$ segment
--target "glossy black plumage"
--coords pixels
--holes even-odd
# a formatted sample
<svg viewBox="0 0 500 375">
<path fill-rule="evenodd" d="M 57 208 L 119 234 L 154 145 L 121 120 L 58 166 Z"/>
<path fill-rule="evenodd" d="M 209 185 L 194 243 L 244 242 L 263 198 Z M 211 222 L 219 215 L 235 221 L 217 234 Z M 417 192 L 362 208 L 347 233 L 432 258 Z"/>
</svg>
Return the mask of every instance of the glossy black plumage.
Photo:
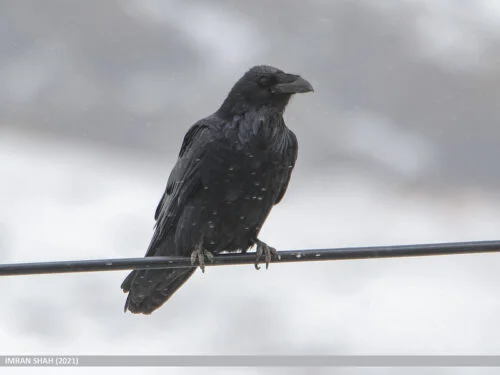
<svg viewBox="0 0 500 375">
<path fill-rule="evenodd" d="M 259 250 L 268 251 L 267 245 L 258 240 L 258 234 L 272 207 L 280 201 L 285 193 L 297 156 L 298 145 L 294 133 L 286 127 L 282 115 L 291 96 L 295 93 L 312 91 L 311 85 L 299 76 L 288 74 L 269 66 L 256 66 L 248 71 L 233 87 L 219 110 L 194 124 L 186 134 L 176 163 L 170 175 L 165 192 L 155 212 L 156 226 L 146 256 L 175 255 L 190 256 L 194 254 L 203 257 L 203 252 L 218 253 L 222 251 L 245 251 L 254 245 L 262 246 Z M 136 313 L 149 314 L 160 306 L 191 276 L 195 268 L 163 270 L 142 270 L 132 271 L 122 284 L 122 289 L 129 293 L 124 309 Z"/>
</svg>

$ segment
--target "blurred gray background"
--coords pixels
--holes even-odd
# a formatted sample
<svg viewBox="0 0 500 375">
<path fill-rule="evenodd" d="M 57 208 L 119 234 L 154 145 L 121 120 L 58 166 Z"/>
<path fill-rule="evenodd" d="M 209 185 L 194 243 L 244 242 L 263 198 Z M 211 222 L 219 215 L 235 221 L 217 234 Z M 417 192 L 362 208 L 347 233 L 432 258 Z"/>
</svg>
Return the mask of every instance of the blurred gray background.
<svg viewBox="0 0 500 375">
<path fill-rule="evenodd" d="M 153 215 L 184 135 L 191 124 L 216 110 L 232 85 L 251 65 L 268 63 L 311 80 L 316 93 L 294 98 L 284 118 L 300 139 L 299 159 L 285 200 L 274 209 L 261 233 L 264 240 L 281 250 L 367 245 L 498 239 L 500 226 L 500 126 L 500 5 L 490 0 L 417 0 L 281 1 L 51 0 L 0 0 L 0 201 L 0 262 L 11 262 L 143 256 L 152 233 Z M 0 311 L 0 353 L 11 354 L 491 354 L 500 351 L 499 256 L 494 254 L 414 259 L 372 260 L 271 266 L 269 271 L 256 272 L 252 266 L 209 268 L 203 276 L 199 271 L 164 307 L 148 317 L 122 313 L 124 297 L 119 287 L 126 272 L 1 278 L 2 304 Z M 386 369 L 338 369 L 338 374 L 397 374 Z M 434 369 L 431 373 L 495 373 L 491 370 Z M 216 373 L 257 373 L 253 370 L 212 370 Z M 333 373 L 329 370 L 301 370 L 290 373 Z M 166 369 L 148 369 L 147 373 L 163 373 Z M 185 368 L 180 374 L 199 372 Z"/>
</svg>

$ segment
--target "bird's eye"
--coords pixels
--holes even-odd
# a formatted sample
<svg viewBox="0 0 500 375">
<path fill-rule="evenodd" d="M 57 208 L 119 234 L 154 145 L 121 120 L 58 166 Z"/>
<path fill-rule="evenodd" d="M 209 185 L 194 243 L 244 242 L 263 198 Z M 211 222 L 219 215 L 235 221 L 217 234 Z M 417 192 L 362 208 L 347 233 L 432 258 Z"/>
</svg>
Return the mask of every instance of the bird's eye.
<svg viewBox="0 0 500 375">
<path fill-rule="evenodd" d="M 267 87 L 269 85 L 270 81 L 269 77 L 265 76 L 261 76 L 260 78 L 259 76 L 258 82 L 261 87 Z"/>
</svg>

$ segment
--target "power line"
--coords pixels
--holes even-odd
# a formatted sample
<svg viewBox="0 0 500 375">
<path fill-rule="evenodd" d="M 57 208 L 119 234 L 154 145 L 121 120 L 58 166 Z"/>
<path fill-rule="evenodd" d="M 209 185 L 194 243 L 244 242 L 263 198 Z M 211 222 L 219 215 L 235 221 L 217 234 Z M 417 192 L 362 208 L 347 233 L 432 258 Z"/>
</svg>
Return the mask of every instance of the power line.
<svg viewBox="0 0 500 375">
<path fill-rule="evenodd" d="M 282 251 L 278 253 L 281 259 L 272 261 L 272 263 L 284 263 L 335 260 L 388 258 L 397 257 L 411 257 L 441 255 L 470 254 L 500 252 L 500 241 L 478 241 L 474 242 L 464 242 L 406 245 L 361 247 Z M 0 276 L 64 273 L 137 269 L 149 269 L 172 268 L 194 267 L 189 257 L 169 257 L 153 257 L 83 260 L 9 264 L 0 264 Z M 212 262 L 207 262 L 206 266 L 238 265 L 255 263 L 255 253 L 238 254 L 223 254 L 215 256 Z"/>
</svg>

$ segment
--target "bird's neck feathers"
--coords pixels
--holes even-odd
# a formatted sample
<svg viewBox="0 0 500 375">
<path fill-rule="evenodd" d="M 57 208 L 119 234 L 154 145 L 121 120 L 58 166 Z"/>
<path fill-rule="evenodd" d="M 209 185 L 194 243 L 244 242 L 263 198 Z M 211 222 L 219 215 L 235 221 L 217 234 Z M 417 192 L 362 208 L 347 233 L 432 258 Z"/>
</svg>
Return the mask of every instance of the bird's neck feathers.
<svg viewBox="0 0 500 375">
<path fill-rule="evenodd" d="M 271 111 L 283 115 L 285 109 L 290 99 L 291 95 L 286 95 L 278 96 L 269 101 L 262 103 L 249 100 L 239 93 L 235 93 L 231 92 L 227 97 L 218 111 L 219 114 L 226 118 L 243 115 L 247 112 L 252 111 L 258 111 L 263 108 L 267 108 Z"/>
</svg>

